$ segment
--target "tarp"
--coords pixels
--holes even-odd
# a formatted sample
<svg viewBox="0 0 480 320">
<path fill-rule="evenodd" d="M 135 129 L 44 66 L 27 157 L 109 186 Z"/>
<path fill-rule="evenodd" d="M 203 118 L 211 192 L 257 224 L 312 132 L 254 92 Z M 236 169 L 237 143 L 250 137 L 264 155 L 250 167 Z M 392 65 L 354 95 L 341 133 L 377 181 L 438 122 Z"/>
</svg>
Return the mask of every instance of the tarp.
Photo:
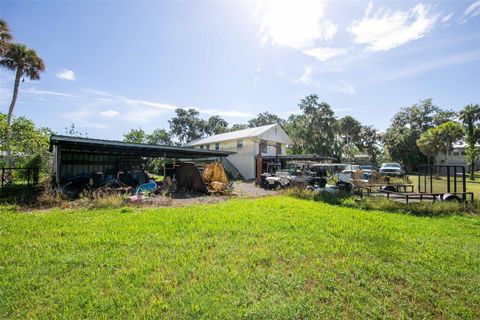
<svg viewBox="0 0 480 320">
<path fill-rule="evenodd" d="M 175 172 L 175 176 L 177 183 L 177 188 L 179 191 L 183 190 L 190 191 L 194 191 L 202 193 L 208 193 L 208 190 L 200 173 L 198 169 L 195 164 L 191 162 L 183 163 L 178 167 L 177 167 Z"/>
</svg>

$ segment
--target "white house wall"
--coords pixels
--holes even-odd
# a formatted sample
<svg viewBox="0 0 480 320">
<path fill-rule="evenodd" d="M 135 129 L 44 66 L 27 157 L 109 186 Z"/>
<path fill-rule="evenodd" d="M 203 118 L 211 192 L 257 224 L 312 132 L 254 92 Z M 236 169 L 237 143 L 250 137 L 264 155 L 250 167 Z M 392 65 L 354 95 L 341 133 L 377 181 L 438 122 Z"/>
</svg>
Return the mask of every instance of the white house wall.
<svg viewBox="0 0 480 320">
<path fill-rule="evenodd" d="M 276 147 L 277 143 L 281 143 L 281 154 L 286 155 L 286 145 L 292 142 L 289 137 L 279 125 L 276 125 L 258 136 L 218 142 L 220 151 L 232 151 L 237 153 L 228 156 L 227 159 L 231 164 L 235 166 L 242 176 L 247 180 L 254 179 L 256 175 L 255 165 L 256 165 L 255 157 L 259 151 L 259 145 L 262 140 L 267 141 L 267 152 L 261 154 L 264 156 L 275 156 L 277 153 Z M 198 149 L 202 145 L 204 149 L 208 149 L 206 144 L 201 145 L 200 141 L 193 147 Z M 243 148 L 237 148 L 237 141 L 242 139 L 243 143 Z M 215 143 L 211 143 L 207 146 L 211 150 L 215 150 Z"/>
<path fill-rule="evenodd" d="M 255 158 L 254 154 L 255 146 L 253 139 L 247 138 L 249 139 L 238 139 L 243 141 L 243 148 L 237 148 L 237 141 L 239 140 L 234 140 L 219 142 L 219 146 L 220 150 L 225 151 L 232 151 L 237 153 L 230 155 L 227 158 L 236 168 L 244 178 L 248 180 L 255 178 Z M 215 150 L 215 144 L 210 144 L 210 150 Z M 200 148 L 199 146 L 195 146 L 196 149 Z"/>
<path fill-rule="evenodd" d="M 439 165 L 455 165 L 464 166 L 468 169 L 468 166 L 464 150 L 464 148 L 454 148 L 451 153 L 447 156 L 447 160 L 445 164 L 445 153 L 441 152 L 436 156 L 436 164 Z M 480 167 L 480 159 L 475 162 L 475 170 L 478 170 Z"/>
<path fill-rule="evenodd" d="M 258 138 L 268 141 L 276 143 L 288 144 L 292 142 L 291 141 L 287 134 L 285 132 L 281 127 L 281 126 L 278 125 L 274 127 L 261 134 Z"/>
</svg>

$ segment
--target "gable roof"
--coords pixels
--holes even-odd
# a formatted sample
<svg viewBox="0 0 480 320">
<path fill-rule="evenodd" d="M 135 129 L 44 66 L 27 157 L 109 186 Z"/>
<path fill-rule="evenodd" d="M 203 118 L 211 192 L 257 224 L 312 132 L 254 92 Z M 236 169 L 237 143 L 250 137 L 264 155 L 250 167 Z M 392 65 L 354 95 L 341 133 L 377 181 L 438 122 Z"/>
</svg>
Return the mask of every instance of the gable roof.
<svg viewBox="0 0 480 320">
<path fill-rule="evenodd" d="M 208 137 L 202 138 L 189 142 L 184 146 L 193 146 L 205 144 L 210 144 L 225 141 L 241 139 L 246 138 L 254 138 L 259 136 L 271 129 L 277 126 L 281 128 L 280 124 L 271 124 L 268 125 L 235 131 L 214 135 Z"/>
</svg>

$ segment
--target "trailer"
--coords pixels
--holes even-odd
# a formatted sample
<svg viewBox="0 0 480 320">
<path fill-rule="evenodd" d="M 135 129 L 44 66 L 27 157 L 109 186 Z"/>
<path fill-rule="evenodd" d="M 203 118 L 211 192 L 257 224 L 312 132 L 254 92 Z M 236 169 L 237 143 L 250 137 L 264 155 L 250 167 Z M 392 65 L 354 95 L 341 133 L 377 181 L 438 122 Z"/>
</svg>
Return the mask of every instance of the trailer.
<svg viewBox="0 0 480 320">
<path fill-rule="evenodd" d="M 464 203 L 469 202 L 473 202 L 474 198 L 473 192 L 467 192 L 465 167 L 454 165 L 420 165 L 417 177 L 417 192 L 414 192 L 414 186 L 411 184 L 368 184 L 355 186 L 357 191 L 361 197 L 366 196 L 382 196 L 392 200 L 407 203 L 426 201 L 436 202 L 437 201 L 456 201 Z"/>
</svg>

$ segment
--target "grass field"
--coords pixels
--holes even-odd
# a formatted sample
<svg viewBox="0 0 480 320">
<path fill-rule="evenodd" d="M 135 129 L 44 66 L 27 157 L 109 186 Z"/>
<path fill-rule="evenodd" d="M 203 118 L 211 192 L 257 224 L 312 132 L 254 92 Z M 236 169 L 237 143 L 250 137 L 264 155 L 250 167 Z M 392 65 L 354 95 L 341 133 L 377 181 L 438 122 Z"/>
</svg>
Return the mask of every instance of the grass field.
<svg viewBox="0 0 480 320">
<path fill-rule="evenodd" d="M 480 217 L 458 216 L 431 218 L 344 208 L 316 202 L 280 196 L 253 200 L 237 199 L 213 205 L 158 209 L 117 209 L 62 211 L 58 210 L 23 213 L 9 211 L 6 206 L 0 214 L 0 318 L 141 318 L 214 319 L 245 318 L 250 319 L 363 318 L 451 318 L 480 319 Z"/>
<path fill-rule="evenodd" d="M 480 177 L 476 177 L 476 180 L 472 181 L 467 177 L 466 186 L 467 192 L 473 192 L 476 199 L 480 199 Z M 446 191 L 446 177 L 440 177 L 436 179 L 432 179 L 434 191 L 439 192 Z M 417 191 L 418 181 L 418 175 L 410 175 L 409 178 L 414 185 L 416 191 Z M 459 178 L 457 186 L 459 193 L 461 190 L 461 183 Z M 453 179 L 451 183 L 453 189 Z"/>
</svg>

